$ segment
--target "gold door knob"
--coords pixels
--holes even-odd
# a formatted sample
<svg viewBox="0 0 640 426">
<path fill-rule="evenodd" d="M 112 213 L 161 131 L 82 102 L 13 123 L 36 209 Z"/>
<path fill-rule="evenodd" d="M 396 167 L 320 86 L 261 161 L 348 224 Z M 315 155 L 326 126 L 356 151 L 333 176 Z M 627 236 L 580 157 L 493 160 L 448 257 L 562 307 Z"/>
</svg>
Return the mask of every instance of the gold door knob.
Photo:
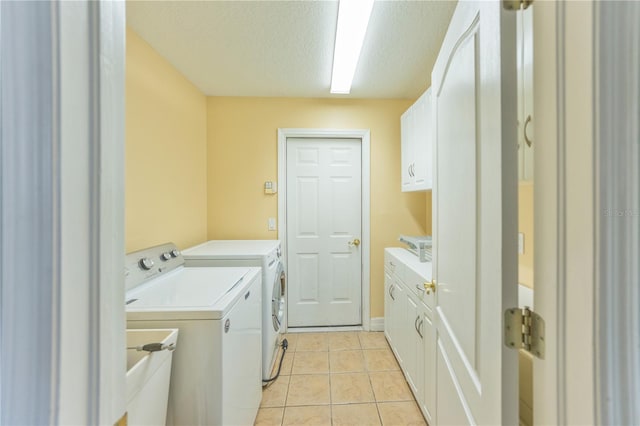
<svg viewBox="0 0 640 426">
<path fill-rule="evenodd" d="M 361 241 L 360 240 L 356 238 L 357 239 L 355 239 L 351 242 L 347 243 L 351 246 L 356 246 L 356 247 L 360 245 Z"/>
<path fill-rule="evenodd" d="M 432 281 L 424 283 L 424 287 L 426 291 L 427 294 L 430 294 L 432 290 L 434 294 L 435 293 L 437 284 L 435 280 L 432 280 Z"/>
</svg>

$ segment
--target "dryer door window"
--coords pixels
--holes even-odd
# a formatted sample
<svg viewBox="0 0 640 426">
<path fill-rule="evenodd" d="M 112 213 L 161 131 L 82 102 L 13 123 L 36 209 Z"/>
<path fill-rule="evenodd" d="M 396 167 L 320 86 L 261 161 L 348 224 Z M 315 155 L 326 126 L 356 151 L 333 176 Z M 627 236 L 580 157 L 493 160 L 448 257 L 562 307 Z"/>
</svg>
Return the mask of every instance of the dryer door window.
<svg viewBox="0 0 640 426">
<path fill-rule="evenodd" d="M 272 290 L 272 319 L 274 330 L 278 332 L 280 331 L 282 322 L 283 320 L 285 304 L 285 297 L 286 277 L 281 264 L 279 263 Z"/>
</svg>

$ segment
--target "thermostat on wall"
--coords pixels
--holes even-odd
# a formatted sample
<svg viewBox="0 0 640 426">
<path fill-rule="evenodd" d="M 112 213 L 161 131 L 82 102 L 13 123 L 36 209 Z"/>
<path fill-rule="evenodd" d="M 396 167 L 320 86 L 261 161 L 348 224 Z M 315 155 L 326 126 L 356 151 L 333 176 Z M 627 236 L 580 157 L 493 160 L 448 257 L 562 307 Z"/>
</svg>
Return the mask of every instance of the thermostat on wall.
<svg viewBox="0 0 640 426">
<path fill-rule="evenodd" d="M 268 181 L 266 181 L 264 185 L 264 193 L 267 194 L 276 194 L 277 192 L 277 186 L 276 182 Z"/>
</svg>

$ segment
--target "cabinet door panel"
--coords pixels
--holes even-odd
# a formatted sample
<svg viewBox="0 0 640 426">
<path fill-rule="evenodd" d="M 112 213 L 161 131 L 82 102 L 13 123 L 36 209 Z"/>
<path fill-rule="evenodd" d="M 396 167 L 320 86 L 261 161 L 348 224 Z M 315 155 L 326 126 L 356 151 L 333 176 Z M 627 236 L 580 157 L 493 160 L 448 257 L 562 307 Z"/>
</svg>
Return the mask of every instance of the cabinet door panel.
<svg viewBox="0 0 640 426">
<path fill-rule="evenodd" d="M 393 280 L 391 274 L 387 268 L 385 268 L 384 287 L 385 291 L 384 316 L 384 334 L 392 347 L 394 343 L 393 334 L 393 326 L 392 305 L 393 301 L 390 295 L 392 290 Z"/>
<path fill-rule="evenodd" d="M 416 349 L 420 339 L 417 330 L 417 325 L 420 319 L 417 303 L 411 295 L 407 292 L 407 314 L 405 319 L 404 328 L 407 334 L 407 343 L 406 352 L 403 356 L 405 372 L 404 372 L 408 382 L 413 392 L 417 393 L 417 356 Z"/>
<path fill-rule="evenodd" d="M 391 314 L 392 319 L 391 328 L 391 337 L 394 343 L 393 350 L 396 357 L 400 365 L 403 366 L 404 362 L 404 356 L 407 352 L 406 348 L 407 346 L 406 339 L 407 333 L 405 329 L 405 324 L 407 313 L 407 299 L 406 292 L 403 285 L 399 282 L 397 278 L 393 276 L 393 283 L 391 295 L 391 307 L 392 305 Z"/>
<path fill-rule="evenodd" d="M 432 138 L 430 133 L 432 125 L 431 114 L 432 114 L 431 101 L 431 91 L 429 88 L 420 98 L 416 103 L 416 116 L 415 120 L 416 126 L 416 135 L 414 149 L 414 160 L 415 164 L 414 171 L 414 188 L 417 190 L 425 190 L 432 188 L 432 175 L 431 171 L 432 167 L 431 144 Z"/>
<path fill-rule="evenodd" d="M 533 10 L 531 7 L 517 12 L 517 47 L 518 121 L 518 174 L 519 180 L 529 181 L 533 180 L 534 136 L 533 98 L 534 96 L 533 85 Z"/>
<path fill-rule="evenodd" d="M 425 309 L 422 317 L 423 321 L 422 326 L 423 341 L 422 339 L 422 354 L 423 358 L 422 367 L 423 380 L 422 393 L 419 399 L 422 411 L 428 423 L 433 425 L 432 420 L 435 419 L 436 397 L 436 332 L 430 317 Z"/>
<path fill-rule="evenodd" d="M 402 191 L 408 190 L 412 184 L 412 179 L 410 171 L 410 161 L 411 157 L 410 148 L 411 143 L 410 142 L 412 130 L 412 110 L 410 107 L 401 117 L 401 187 Z"/>
<path fill-rule="evenodd" d="M 523 34 L 522 15 L 521 11 L 518 11 L 516 17 L 516 43 L 517 87 L 517 121 L 518 167 L 518 179 L 520 180 L 524 179 L 524 153 L 525 149 L 524 132 L 524 83 L 523 60 Z"/>
<path fill-rule="evenodd" d="M 403 192 L 427 190 L 432 188 L 432 169 L 433 113 L 431 92 L 429 88 L 401 117 L 401 188 Z"/>
<path fill-rule="evenodd" d="M 534 130 L 533 103 L 534 94 L 533 81 L 533 8 L 530 7 L 520 12 L 522 14 L 523 60 L 523 117 L 524 121 L 523 136 L 525 138 L 524 150 L 523 173 L 523 179 L 529 181 L 534 179 L 533 163 L 535 140 Z"/>
</svg>

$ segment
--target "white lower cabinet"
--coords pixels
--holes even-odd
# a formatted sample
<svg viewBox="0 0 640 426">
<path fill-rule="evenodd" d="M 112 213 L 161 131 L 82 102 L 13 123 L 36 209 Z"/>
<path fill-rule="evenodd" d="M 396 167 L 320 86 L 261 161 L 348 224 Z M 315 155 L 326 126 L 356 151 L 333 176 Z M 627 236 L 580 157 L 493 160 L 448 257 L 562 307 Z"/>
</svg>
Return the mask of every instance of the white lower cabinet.
<svg viewBox="0 0 640 426">
<path fill-rule="evenodd" d="M 407 313 L 407 293 L 405 288 L 397 278 L 393 278 L 390 295 L 391 299 L 391 307 L 390 314 L 392 319 L 391 326 L 391 333 L 393 341 L 392 349 L 401 367 L 404 365 L 407 352 L 407 333 L 405 328 L 405 324 Z"/>
<path fill-rule="evenodd" d="M 406 334 L 406 352 L 404 358 L 404 367 L 403 369 L 406 379 L 417 399 L 418 390 L 422 388 L 421 384 L 422 378 L 418 376 L 417 367 L 418 369 L 418 356 L 417 349 L 419 345 L 418 341 L 422 342 L 417 328 L 420 321 L 419 309 L 414 297 L 409 296 L 407 299 L 407 307 L 405 321 L 403 329 Z"/>
<path fill-rule="evenodd" d="M 391 294 L 393 283 L 393 279 L 390 272 L 385 265 L 384 274 L 384 316 L 385 320 L 384 325 L 384 333 L 387 340 L 392 347 L 395 342 L 393 334 L 393 327 L 391 323 L 393 316 L 391 315 L 392 307 L 392 303 Z"/>
<path fill-rule="evenodd" d="M 419 372 L 422 378 L 422 390 L 416 397 L 419 405 L 427 421 L 430 425 L 434 425 L 435 418 L 436 396 L 436 332 L 429 309 L 426 308 L 421 312 L 423 320 L 421 328 L 422 332 L 422 341 L 421 352 L 423 361 L 421 364 L 422 369 Z"/>
<path fill-rule="evenodd" d="M 386 248 L 385 253 L 385 334 L 419 406 L 427 422 L 432 425 L 435 420 L 436 364 L 436 336 L 431 309 L 427 304 L 428 299 L 423 292 L 413 290 L 417 281 L 425 282 L 430 280 L 430 264 L 428 274 L 415 271 L 425 266 L 415 256 L 403 249 L 397 248 Z M 416 264 L 412 264 L 414 257 Z"/>
</svg>

